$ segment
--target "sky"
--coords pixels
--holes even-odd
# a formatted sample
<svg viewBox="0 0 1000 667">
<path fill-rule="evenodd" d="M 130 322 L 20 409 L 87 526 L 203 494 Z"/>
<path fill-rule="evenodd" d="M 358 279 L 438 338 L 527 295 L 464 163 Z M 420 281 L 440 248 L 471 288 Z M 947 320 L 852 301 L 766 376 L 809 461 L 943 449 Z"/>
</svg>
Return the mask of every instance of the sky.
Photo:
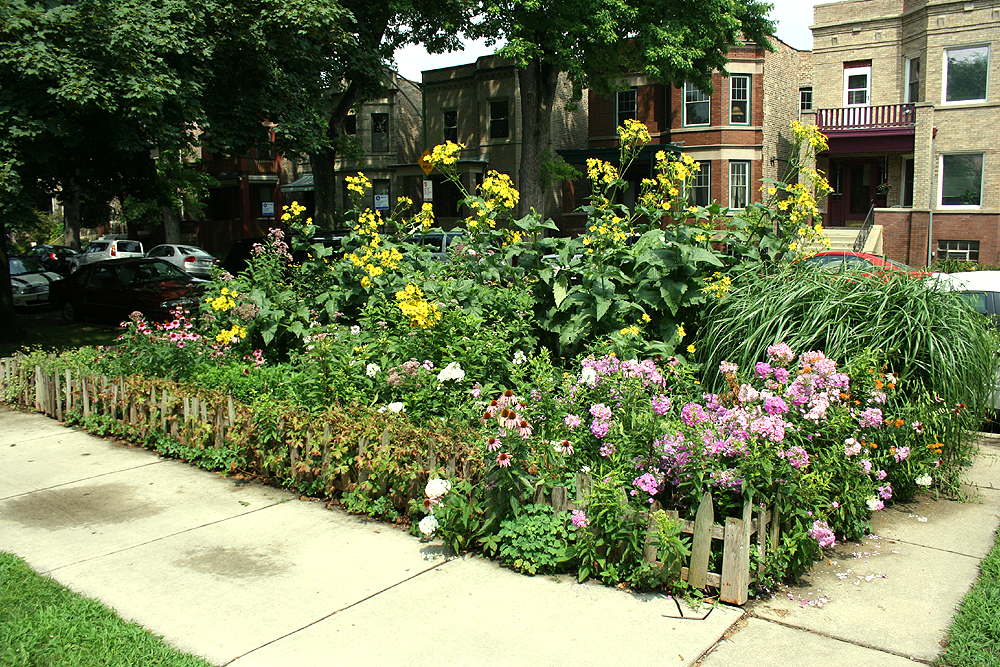
<svg viewBox="0 0 1000 667">
<path fill-rule="evenodd" d="M 488 47 L 480 42 L 468 42 L 464 51 L 447 54 L 430 55 L 420 46 L 408 47 L 396 53 L 397 66 L 403 77 L 420 83 L 422 70 L 453 66 L 473 62 L 480 56 L 492 53 L 498 46 Z M 815 0 L 768 0 L 775 6 L 771 13 L 771 18 L 777 21 L 777 36 L 789 45 L 799 49 L 812 49 L 812 37 L 808 27 L 813 19 L 812 6 L 820 3 Z"/>
</svg>

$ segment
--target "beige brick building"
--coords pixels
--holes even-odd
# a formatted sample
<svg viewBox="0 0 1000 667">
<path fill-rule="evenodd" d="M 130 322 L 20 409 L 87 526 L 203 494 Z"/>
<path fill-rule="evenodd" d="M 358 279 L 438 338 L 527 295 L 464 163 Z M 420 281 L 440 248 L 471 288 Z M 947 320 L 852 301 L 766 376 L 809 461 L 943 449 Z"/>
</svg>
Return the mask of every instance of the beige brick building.
<svg viewBox="0 0 1000 667">
<path fill-rule="evenodd" d="M 925 265 L 930 257 L 961 257 L 991 264 L 1000 263 L 1000 150 L 994 133 L 1000 121 L 1000 0 L 849 0 L 815 6 L 812 97 L 816 122 L 830 138 L 830 150 L 819 160 L 835 190 L 826 204 L 825 223 L 829 226 L 860 226 L 872 210 L 874 223 L 883 227 L 885 252 L 889 257 L 915 265 Z"/>
<path fill-rule="evenodd" d="M 448 140 L 467 146 L 461 153 L 458 166 L 464 187 L 470 192 L 481 182 L 486 172 L 492 170 L 507 174 L 517 183 L 522 149 L 520 113 L 521 106 L 518 82 L 518 70 L 512 61 L 496 56 L 482 56 L 474 63 L 422 72 L 424 103 L 424 120 L 425 144 L 429 149 Z M 572 103 L 572 87 L 565 74 L 561 74 L 553 107 L 550 151 L 554 154 L 557 149 L 585 147 L 587 138 L 587 98 Z M 430 176 L 434 189 L 435 213 L 439 220 L 460 218 L 458 189 L 433 171 Z M 544 213 L 559 222 L 562 205 L 560 190 L 551 188 Z M 416 165 L 396 169 L 400 178 L 417 186 L 426 177 Z"/>
</svg>

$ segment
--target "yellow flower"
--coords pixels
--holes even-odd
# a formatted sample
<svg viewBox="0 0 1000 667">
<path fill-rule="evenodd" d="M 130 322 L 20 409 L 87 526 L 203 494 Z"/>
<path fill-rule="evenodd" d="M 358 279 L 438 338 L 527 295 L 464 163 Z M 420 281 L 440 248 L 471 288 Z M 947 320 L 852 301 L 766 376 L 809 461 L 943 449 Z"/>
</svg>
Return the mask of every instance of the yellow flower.
<svg viewBox="0 0 1000 667">
<path fill-rule="evenodd" d="M 686 332 L 684 328 L 684 323 L 682 322 L 681 324 L 677 325 L 677 335 L 678 339 L 682 339 L 686 336 Z"/>
<path fill-rule="evenodd" d="M 696 349 L 694 345 L 693 344 L 689 344 L 686 349 L 688 353 L 693 354 L 695 353 Z M 696 384 L 698 384 L 697 381 Z"/>
<path fill-rule="evenodd" d="M 644 323 L 648 323 L 651 321 L 651 317 L 648 313 L 644 313 L 641 318 Z"/>
<path fill-rule="evenodd" d="M 777 188 L 773 186 L 771 186 L 767 188 L 767 190 L 768 194 L 773 196 L 773 195 L 777 194 Z"/>
</svg>

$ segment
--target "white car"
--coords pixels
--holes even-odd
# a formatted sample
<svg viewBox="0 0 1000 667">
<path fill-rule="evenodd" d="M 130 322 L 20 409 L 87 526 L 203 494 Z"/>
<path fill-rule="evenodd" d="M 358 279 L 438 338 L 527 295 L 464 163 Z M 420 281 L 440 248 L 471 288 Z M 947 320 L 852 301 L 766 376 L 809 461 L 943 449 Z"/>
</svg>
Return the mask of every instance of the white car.
<svg viewBox="0 0 1000 667">
<path fill-rule="evenodd" d="M 56 273 L 46 271 L 36 258 L 28 256 L 20 257 L 15 256 L 8 258 L 12 294 L 15 307 L 20 307 L 49 304 L 50 286 L 53 282 L 61 280 L 62 276 Z"/>
<path fill-rule="evenodd" d="M 134 257 L 144 257 L 143 245 L 138 241 L 106 236 L 90 243 L 85 249 L 70 260 L 73 272 L 83 266 L 97 262 L 115 259 Z"/>
<path fill-rule="evenodd" d="M 163 260 L 171 263 L 192 276 L 207 279 L 211 277 L 211 269 L 219 262 L 215 257 L 199 247 L 181 244 L 164 244 L 155 247 L 148 252 L 146 256 Z"/>
</svg>

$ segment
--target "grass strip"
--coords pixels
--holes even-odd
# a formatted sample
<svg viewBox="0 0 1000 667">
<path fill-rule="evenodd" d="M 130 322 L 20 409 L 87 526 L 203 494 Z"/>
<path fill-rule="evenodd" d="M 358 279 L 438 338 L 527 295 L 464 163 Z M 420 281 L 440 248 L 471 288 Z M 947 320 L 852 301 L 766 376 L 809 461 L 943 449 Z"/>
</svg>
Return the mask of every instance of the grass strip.
<svg viewBox="0 0 1000 667">
<path fill-rule="evenodd" d="M 980 578 L 962 600 L 948 634 L 945 652 L 933 663 L 937 667 L 1000 667 L 1000 534 L 998 541 L 980 565 Z"/>
<path fill-rule="evenodd" d="M 0 667 L 45 667 L 50 666 L 99 667 L 210 667 L 211 663 L 169 647 L 162 639 L 133 622 L 124 621 L 105 605 L 72 592 L 51 579 L 34 572 L 21 558 L 0 551 Z"/>
</svg>

